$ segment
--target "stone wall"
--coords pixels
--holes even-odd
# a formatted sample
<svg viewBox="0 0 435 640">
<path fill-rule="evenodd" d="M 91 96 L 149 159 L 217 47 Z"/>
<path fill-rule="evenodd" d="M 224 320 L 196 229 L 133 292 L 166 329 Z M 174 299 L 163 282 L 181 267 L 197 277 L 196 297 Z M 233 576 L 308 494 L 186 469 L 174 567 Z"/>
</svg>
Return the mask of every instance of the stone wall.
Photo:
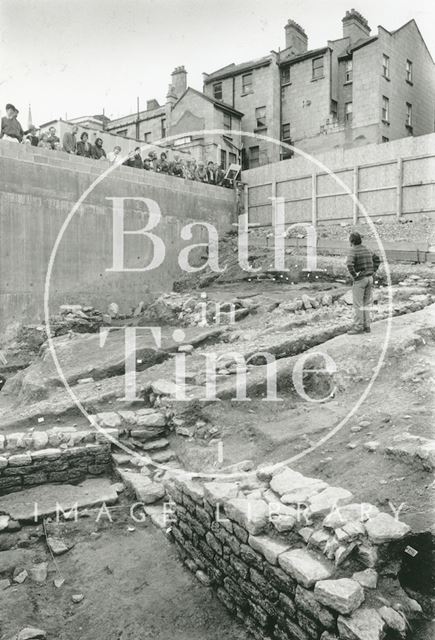
<svg viewBox="0 0 435 640">
<path fill-rule="evenodd" d="M 110 444 L 104 443 L 88 443 L 83 445 L 62 449 L 53 447 L 44 449 L 12 453 L 0 451 L 0 496 L 32 486 L 47 483 L 70 482 L 78 482 L 90 476 L 106 475 L 111 472 L 111 465 Z"/>
<path fill-rule="evenodd" d="M 126 477 L 130 478 L 132 471 L 139 471 L 139 480 L 150 482 L 149 477 L 156 471 L 159 462 L 166 462 L 172 458 L 172 452 L 168 451 L 169 442 L 165 437 L 171 429 L 171 414 L 157 409 L 146 408 L 135 411 L 102 412 L 89 417 L 99 426 L 84 428 L 69 426 L 65 427 L 57 426 L 3 434 L 0 433 L 0 496 L 35 485 L 59 482 L 79 482 L 89 476 L 108 475 L 117 472 L 125 482 L 122 469 L 118 467 L 126 462 L 128 468 Z M 123 444 L 129 453 L 125 454 L 117 448 L 106 436 Z M 147 463 L 152 470 L 145 475 L 142 469 Z M 163 486 L 158 496 L 152 496 L 153 500 L 161 498 L 164 493 Z"/>
<path fill-rule="evenodd" d="M 104 178 L 87 196 L 72 218 L 59 245 L 50 282 L 50 311 L 57 312 L 60 304 L 76 303 L 93 306 L 105 312 L 109 303 L 116 302 L 124 313 L 157 293 L 171 290 L 173 281 L 182 275 L 178 260 L 181 248 L 208 241 L 208 233 L 203 226 L 194 227 L 192 240 L 181 239 L 181 231 L 188 223 L 205 222 L 215 225 L 221 237 L 231 228 L 231 219 L 235 209 L 234 190 L 121 166 Z M 78 200 L 109 167 L 107 163 L 2 141 L 0 147 L 0 332 L 10 323 L 29 320 L 39 324 L 43 318 L 44 285 L 51 252 L 62 225 Z M 161 265 L 146 271 L 111 271 L 113 264 L 113 214 L 111 197 L 150 198 L 160 207 L 161 219 L 153 231 L 165 244 L 165 256 Z M 155 252 L 151 240 L 136 234 L 124 238 L 125 268 L 140 269 L 150 264 Z M 137 199 L 126 203 L 125 224 L 127 230 L 139 230 L 147 224 L 149 217 L 145 204 Z"/>
<path fill-rule="evenodd" d="M 410 527 L 388 513 L 381 513 L 375 505 L 354 503 L 350 492 L 341 488 L 331 487 L 321 480 L 306 477 L 286 467 L 264 469 L 237 482 L 201 482 L 179 477 L 167 480 L 166 485 L 172 515 L 171 534 L 180 555 L 189 569 L 207 586 L 212 586 L 227 609 L 243 621 L 254 638 L 260 640 L 376 640 L 405 637 L 407 622 L 419 609 L 419 605 L 405 595 L 398 584 L 393 596 L 388 596 L 382 582 L 387 574 L 393 582 L 398 571 L 400 554 Z"/>
</svg>

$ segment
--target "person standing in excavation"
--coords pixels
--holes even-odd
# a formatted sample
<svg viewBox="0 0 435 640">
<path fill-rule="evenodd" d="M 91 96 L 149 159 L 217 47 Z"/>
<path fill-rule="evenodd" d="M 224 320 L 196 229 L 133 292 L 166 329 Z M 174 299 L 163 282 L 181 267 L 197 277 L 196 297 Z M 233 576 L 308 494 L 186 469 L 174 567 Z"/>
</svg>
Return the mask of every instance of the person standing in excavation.
<svg viewBox="0 0 435 640">
<path fill-rule="evenodd" d="M 346 262 L 348 270 L 353 280 L 352 290 L 354 314 L 354 323 L 352 329 L 347 333 L 352 334 L 368 333 L 371 331 L 370 326 L 370 308 L 372 304 L 373 296 L 373 276 L 379 268 L 380 262 L 380 258 L 366 247 L 362 243 L 361 235 L 357 232 L 352 232 L 349 238 L 351 248 Z"/>
</svg>

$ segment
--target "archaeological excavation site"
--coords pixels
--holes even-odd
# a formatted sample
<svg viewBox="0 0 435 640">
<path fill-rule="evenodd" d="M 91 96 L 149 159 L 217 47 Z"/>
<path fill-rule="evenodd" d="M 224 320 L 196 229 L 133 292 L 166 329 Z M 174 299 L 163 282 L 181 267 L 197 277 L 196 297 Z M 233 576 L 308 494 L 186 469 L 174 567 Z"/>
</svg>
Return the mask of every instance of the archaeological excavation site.
<svg viewBox="0 0 435 640">
<path fill-rule="evenodd" d="M 322 160 L 343 176 L 357 174 L 368 218 L 331 185 L 331 176 L 318 170 L 315 194 L 301 195 L 312 180 L 305 160 L 291 159 L 293 178 L 271 179 L 270 165 L 242 172 L 242 182 L 229 188 L 197 183 L 120 166 L 89 191 L 102 171 L 92 159 L 67 156 L 53 163 L 50 151 L 3 142 L 0 147 L 1 191 L 0 270 L 0 639 L 14 640 L 430 640 L 435 630 L 434 556 L 435 530 L 433 521 L 435 450 L 433 427 L 434 285 L 433 192 L 418 178 L 433 167 L 433 133 L 408 150 L 401 162 L 402 183 L 392 190 L 389 145 L 366 147 L 367 167 L 360 150 L 332 154 Z M 374 273 L 369 325 L 355 331 L 355 292 L 349 272 L 349 234 L 355 234 L 381 261 Z M 282 228 L 270 223 L 273 192 L 289 203 Z M 165 258 L 148 271 L 159 237 L 166 246 Z M 151 227 L 150 199 L 158 203 L 161 218 Z M 125 248 L 116 252 L 117 233 Z M 212 224 L 219 242 L 212 244 Z"/>
</svg>

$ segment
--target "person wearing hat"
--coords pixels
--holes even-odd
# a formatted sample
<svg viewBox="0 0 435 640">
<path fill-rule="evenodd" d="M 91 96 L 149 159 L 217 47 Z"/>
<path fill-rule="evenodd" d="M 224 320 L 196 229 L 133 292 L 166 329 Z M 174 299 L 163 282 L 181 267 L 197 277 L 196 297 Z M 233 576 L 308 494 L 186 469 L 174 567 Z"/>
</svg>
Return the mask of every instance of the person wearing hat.
<svg viewBox="0 0 435 640">
<path fill-rule="evenodd" d="M 12 104 L 8 103 L 6 106 L 6 116 L 1 118 L 0 133 L 0 138 L 3 138 L 7 140 L 20 143 L 22 141 L 24 133 L 20 123 L 17 119 L 18 111 Z"/>
</svg>

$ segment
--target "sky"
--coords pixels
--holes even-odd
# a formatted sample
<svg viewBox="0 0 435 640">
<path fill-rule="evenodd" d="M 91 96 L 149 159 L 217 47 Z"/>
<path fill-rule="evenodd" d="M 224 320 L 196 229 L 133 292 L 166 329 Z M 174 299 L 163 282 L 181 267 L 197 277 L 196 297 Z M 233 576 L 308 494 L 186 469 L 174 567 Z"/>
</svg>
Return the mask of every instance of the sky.
<svg viewBox="0 0 435 640">
<path fill-rule="evenodd" d="M 102 113 L 104 108 L 107 117 L 114 118 L 134 112 L 138 96 L 141 108 L 145 108 L 146 100 L 153 98 L 164 104 L 171 73 L 176 66 L 184 65 L 188 73 L 188 85 L 202 90 L 202 72 L 211 72 L 233 62 L 240 62 L 265 55 L 271 50 L 285 47 L 284 25 L 290 17 L 303 26 L 309 38 L 309 49 L 324 46 L 327 40 L 342 37 L 341 18 L 353 6 L 368 19 L 374 34 L 379 24 L 392 31 L 412 18 L 416 20 L 431 53 L 435 58 L 435 3 L 431 0 L 383 0 L 228 0 L 0 0 L 0 110 L 3 115 L 6 102 L 12 102 L 19 110 L 22 124 L 27 125 L 28 107 L 31 103 L 33 123 L 37 125 L 53 119 Z"/>
</svg>

